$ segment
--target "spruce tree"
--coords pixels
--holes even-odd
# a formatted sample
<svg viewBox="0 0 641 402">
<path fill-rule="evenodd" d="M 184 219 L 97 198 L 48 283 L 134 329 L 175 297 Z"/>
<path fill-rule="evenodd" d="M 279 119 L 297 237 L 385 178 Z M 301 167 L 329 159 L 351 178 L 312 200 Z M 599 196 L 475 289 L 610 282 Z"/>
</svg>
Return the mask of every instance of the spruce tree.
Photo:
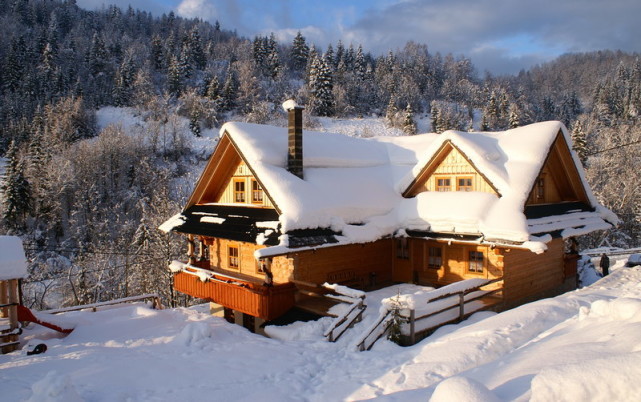
<svg viewBox="0 0 641 402">
<path fill-rule="evenodd" d="M 206 62 L 206 57 L 204 52 L 201 38 L 196 26 L 191 30 L 188 42 L 189 54 L 190 58 L 193 63 L 194 67 L 201 70 L 205 68 Z"/>
<path fill-rule="evenodd" d="M 412 135 L 416 134 L 417 130 L 416 122 L 414 120 L 413 111 L 410 104 L 408 103 L 406 108 L 405 111 L 403 125 L 403 131 L 407 134 Z"/>
<path fill-rule="evenodd" d="M 300 31 L 299 31 L 293 41 L 291 53 L 292 67 L 293 65 L 294 70 L 303 71 L 306 67 L 309 54 L 309 48 L 306 43 L 306 40 L 303 36 Z"/>
<path fill-rule="evenodd" d="M 190 116 L 190 120 L 189 127 L 191 132 L 197 137 L 201 137 L 200 118 L 200 114 L 197 108 L 194 108 Z"/>
<path fill-rule="evenodd" d="M 179 63 L 175 56 L 172 56 L 169 65 L 167 75 L 167 82 L 168 92 L 172 95 L 178 97 L 182 91 L 182 76 L 180 68 Z"/>
<path fill-rule="evenodd" d="M 3 203 L 3 218 L 7 226 L 16 229 L 24 226 L 25 219 L 31 208 L 31 194 L 30 185 L 24 174 L 24 164 L 19 159 L 17 147 L 13 140 L 9 146 L 6 156 L 8 163 L 5 174 L 5 180 L 1 187 L 3 195 L 2 201 Z"/>
<path fill-rule="evenodd" d="M 311 109 L 314 114 L 321 116 L 332 116 L 334 112 L 335 103 L 333 91 L 333 78 L 331 70 L 326 61 L 323 57 L 315 56 L 311 66 L 308 78 L 309 82 Z"/>
<path fill-rule="evenodd" d="M 577 154 L 582 164 L 585 166 L 587 162 L 588 156 L 588 148 L 587 144 L 586 135 L 583 129 L 583 126 L 580 120 L 576 120 L 572 128 L 571 136 L 573 144 L 572 148 Z"/>
<path fill-rule="evenodd" d="M 509 122 L 508 126 L 510 129 L 515 128 L 520 126 L 520 117 L 518 108 L 514 105 L 513 104 L 510 108 L 509 118 Z"/>
<path fill-rule="evenodd" d="M 390 97 L 386 110 L 385 118 L 387 123 L 390 127 L 394 127 L 396 123 L 396 121 L 398 110 L 396 106 L 396 103 L 397 99 L 395 95 L 391 96 Z"/>
<path fill-rule="evenodd" d="M 436 101 L 432 101 L 431 104 L 431 112 L 430 119 L 431 127 L 431 131 L 435 133 L 438 133 L 439 123 L 439 112 Z"/>
<path fill-rule="evenodd" d="M 236 104 L 236 85 L 233 74 L 229 67 L 226 78 L 224 83 L 220 100 L 221 111 L 230 111 Z"/>
</svg>

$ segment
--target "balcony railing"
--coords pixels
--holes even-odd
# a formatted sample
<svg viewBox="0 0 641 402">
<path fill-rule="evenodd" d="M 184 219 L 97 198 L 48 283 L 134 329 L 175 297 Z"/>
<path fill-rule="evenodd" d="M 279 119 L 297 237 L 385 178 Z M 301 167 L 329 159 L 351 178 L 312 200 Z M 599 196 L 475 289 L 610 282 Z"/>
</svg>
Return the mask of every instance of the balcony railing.
<svg viewBox="0 0 641 402">
<path fill-rule="evenodd" d="M 295 285 L 290 283 L 270 286 L 265 285 L 259 281 L 254 281 L 193 266 L 175 261 L 169 267 L 174 273 L 174 288 L 183 293 L 199 298 L 208 300 L 237 311 L 267 320 L 271 320 L 280 316 L 294 306 L 294 299 Z"/>
</svg>

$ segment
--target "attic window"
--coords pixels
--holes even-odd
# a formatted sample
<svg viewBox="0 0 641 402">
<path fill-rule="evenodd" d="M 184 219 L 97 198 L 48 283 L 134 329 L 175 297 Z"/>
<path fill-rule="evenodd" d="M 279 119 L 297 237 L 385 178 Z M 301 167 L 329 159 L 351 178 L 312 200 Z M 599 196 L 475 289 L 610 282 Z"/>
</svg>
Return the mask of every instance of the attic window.
<svg viewBox="0 0 641 402">
<path fill-rule="evenodd" d="M 544 177 L 540 177 L 537 179 L 536 186 L 536 199 L 539 200 L 543 200 L 545 195 L 545 181 Z"/>
<path fill-rule="evenodd" d="M 464 191 L 466 192 L 473 191 L 473 181 L 471 177 L 459 177 L 457 180 L 457 191 Z"/>
<path fill-rule="evenodd" d="M 436 191 L 443 192 L 447 192 L 451 191 L 451 180 L 448 176 L 448 178 L 437 178 L 436 181 Z"/>
<path fill-rule="evenodd" d="M 244 179 L 236 179 L 238 180 L 234 180 L 234 202 L 239 203 L 245 203 L 245 183 Z"/>
<path fill-rule="evenodd" d="M 262 188 L 258 182 L 254 179 L 252 179 L 252 203 L 257 204 L 262 204 L 263 202 L 263 192 Z"/>
<path fill-rule="evenodd" d="M 475 273 L 483 273 L 484 267 L 484 255 L 482 251 L 471 250 L 468 254 L 468 271 Z"/>
</svg>

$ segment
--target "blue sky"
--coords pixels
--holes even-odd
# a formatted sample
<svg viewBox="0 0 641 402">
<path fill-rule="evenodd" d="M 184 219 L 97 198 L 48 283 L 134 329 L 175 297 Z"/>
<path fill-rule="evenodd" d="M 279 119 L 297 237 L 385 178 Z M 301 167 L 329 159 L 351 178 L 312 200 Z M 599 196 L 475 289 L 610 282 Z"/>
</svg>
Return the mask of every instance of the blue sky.
<svg viewBox="0 0 641 402">
<path fill-rule="evenodd" d="M 374 54 L 383 54 L 402 47 L 409 40 L 427 44 L 430 51 L 469 56 L 481 74 L 486 70 L 496 74 L 517 72 L 567 52 L 580 52 L 607 49 L 630 51 L 641 51 L 641 1 L 637 0 L 374 0 L 367 1 L 310 0 L 76 0 L 79 6 L 89 9 L 101 8 L 105 3 L 148 10 L 157 15 L 171 11 L 188 18 L 196 17 L 210 21 L 218 20 L 224 29 L 236 29 L 238 33 L 249 37 L 274 32 L 280 40 L 290 42 L 299 29 L 308 40 L 324 49 L 328 43 L 335 43 L 341 38 L 345 44 L 362 45 Z"/>
</svg>

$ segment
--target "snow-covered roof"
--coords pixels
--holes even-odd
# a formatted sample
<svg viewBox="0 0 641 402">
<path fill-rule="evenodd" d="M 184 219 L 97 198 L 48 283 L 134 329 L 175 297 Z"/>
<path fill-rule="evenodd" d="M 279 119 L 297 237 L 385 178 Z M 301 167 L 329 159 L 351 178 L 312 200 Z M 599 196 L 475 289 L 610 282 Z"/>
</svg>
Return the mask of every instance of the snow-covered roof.
<svg viewBox="0 0 641 402">
<path fill-rule="evenodd" d="M 0 236 L 0 280 L 19 279 L 27 276 L 27 263 L 21 239 L 15 236 Z"/>
<path fill-rule="evenodd" d="M 568 144 L 572 143 L 562 122 L 538 123 L 502 132 L 470 132 L 447 131 L 442 134 L 422 134 L 413 136 L 362 138 L 324 132 L 303 131 L 303 156 L 304 180 L 287 171 L 287 129 L 246 123 L 227 123 L 221 129 L 221 136 L 228 135 L 265 188 L 280 212 L 281 234 L 300 229 L 329 228 L 340 234 L 338 244 L 369 242 L 404 230 L 473 235 L 488 241 L 526 244 L 539 243 L 529 248 L 544 251 L 546 238 L 540 237 L 541 228 L 552 227 L 557 231 L 565 229 L 564 237 L 606 228 L 617 221 L 616 216 L 599 204 L 590 191 L 576 155 L 572 155 L 589 202 L 589 210 L 569 217 L 549 217 L 531 221 L 527 219 L 524 209 L 528 196 L 554 142 L 560 133 Z M 459 150 L 498 193 L 470 192 L 423 192 L 412 198 L 404 198 L 403 193 L 413 184 L 439 151 L 448 144 Z M 258 251 L 257 256 L 265 256 L 288 251 L 287 237 L 283 236 L 281 245 Z"/>
</svg>

